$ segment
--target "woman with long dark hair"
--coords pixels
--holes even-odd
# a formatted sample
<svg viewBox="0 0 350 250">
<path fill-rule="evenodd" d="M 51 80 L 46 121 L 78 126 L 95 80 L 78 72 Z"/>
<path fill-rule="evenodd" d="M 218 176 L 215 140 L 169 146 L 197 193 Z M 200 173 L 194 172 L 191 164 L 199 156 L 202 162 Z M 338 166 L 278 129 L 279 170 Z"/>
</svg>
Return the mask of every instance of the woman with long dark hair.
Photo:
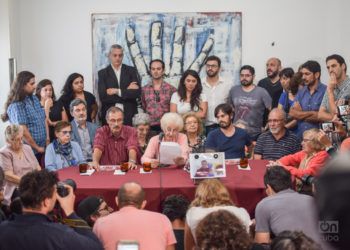
<svg viewBox="0 0 350 250">
<path fill-rule="evenodd" d="M 56 101 L 56 98 L 53 86 L 52 81 L 48 79 L 42 79 L 38 84 L 36 90 L 36 95 L 40 101 L 41 106 L 43 107 L 46 115 L 46 120 L 48 124 L 50 140 L 51 142 L 54 138 L 55 140 L 54 127 L 58 121 L 65 120 L 63 121 L 68 121 L 67 113 L 66 112 L 64 108 L 62 103 L 60 101 Z"/>
<path fill-rule="evenodd" d="M 192 111 L 196 113 L 196 115 L 202 119 L 205 119 L 208 107 L 207 99 L 204 93 L 202 93 L 202 86 L 200 78 L 197 72 L 193 70 L 186 70 L 183 74 L 180 80 L 177 92 L 173 93 L 170 103 L 170 112 L 174 112 L 178 113 L 182 115 L 188 112 Z"/>
<path fill-rule="evenodd" d="M 84 78 L 81 74 L 77 73 L 72 73 L 67 79 L 65 84 L 63 87 L 62 92 L 61 90 L 62 95 L 59 100 L 62 102 L 66 111 L 69 121 L 74 120 L 69 111 L 69 106 L 72 100 L 78 98 L 84 100 L 87 104 L 87 121 L 91 122 L 95 120 L 97 113 L 98 108 L 95 96 L 91 93 L 84 90 Z"/>
</svg>

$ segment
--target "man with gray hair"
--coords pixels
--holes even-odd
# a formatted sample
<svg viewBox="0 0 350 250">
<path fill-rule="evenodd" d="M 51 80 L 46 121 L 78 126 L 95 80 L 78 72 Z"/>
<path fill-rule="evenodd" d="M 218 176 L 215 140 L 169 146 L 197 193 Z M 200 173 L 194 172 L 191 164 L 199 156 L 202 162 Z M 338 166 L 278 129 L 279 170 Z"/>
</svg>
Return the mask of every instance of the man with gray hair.
<svg viewBox="0 0 350 250">
<path fill-rule="evenodd" d="M 117 44 L 111 46 L 108 56 L 111 64 L 98 72 L 98 87 L 99 99 L 102 105 L 101 110 L 101 117 L 103 125 L 107 124 L 105 118 L 106 112 L 110 107 L 115 106 L 119 107 L 120 109 L 124 111 L 124 124 L 132 126 L 132 118 L 137 112 L 137 99 L 140 98 L 141 90 L 137 72 L 134 67 L 122 64 L 124 54 L 123 53 L 123 48 Z"/>
<path fill-rule="evenodd" d="M 139 249 L 166 250 L 175 249 L 174 245 L 176 241 L 171 223 L 165 215 L 155 212 L 144 210 L 147 203 L 145 199 L 145 193 L 142 187 L 137 182 L 129 182 L 122 185 L 119 190 L 116 198 L 116 202 L 120 210 L 97 220 L 93 227 L 93 231 L 101 241 L 105 250 L 115 250 L 118 242 L 125 240 L 131 240 L 138 244 Z"/>
<path fill-rule="evenodd" d="M 96 131 L 98 127 L 96 124 L 87 121 L 87 105 L 85 101 L 80 99 L 74 99 L 70 104 L 70 112 L 73 118 L 75 118 L 71 121 L 72 129 L 72 138 L 71 136 L 72 141 L 78 142 L 82 150 L 84 157 L 88 162 L 92 161 L 92 155 L 93 143 Z"/>
<path fill-rule="evenodd" d="M 275 108 L 270 111 L 268 118 L 269 131 L 263 133 L 258 137 L 254 152 L 254 159 L 259 159 L 276 160 L 286 155 L 295 153 L 301 150 L 301 145 L 300 141 L 297 136 L 285 128 L 286 120 L 286 113 L 281 109 Z"/>
</svg>

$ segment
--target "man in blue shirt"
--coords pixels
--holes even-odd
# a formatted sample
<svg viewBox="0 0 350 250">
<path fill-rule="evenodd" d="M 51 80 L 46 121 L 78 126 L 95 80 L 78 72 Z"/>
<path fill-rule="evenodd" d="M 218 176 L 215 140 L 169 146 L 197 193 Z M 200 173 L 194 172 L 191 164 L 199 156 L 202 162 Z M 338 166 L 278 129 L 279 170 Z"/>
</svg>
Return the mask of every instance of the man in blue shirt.
<svg viewBox="0 0 350 250">
<path fill-rule="evenodd" d="M 214 112 L 219 124 L 219 128 L 212 130 L 208 135 L 205 146 L 207 151 L 221 152 L 225 152 L 225 159 L 230 159 L 241 158 L 245 156 L 245 145 L 249 148 L 250 153 L 252 149 L 252 144 L 250 136 L 242 129 L 234 126 L 232 121 L 234 114 L 231 104 L 224 103 L 217 106 Z"/>
<path fill-rule="evenodd" d="M 320 120 L 318 117 L 318 112 L 324 95 L 327 88 L 326 86 L 320 82 L 321 68 L 318 62 L 314 61 L 306 61 L 301 67 L 302 78 L 305 84 L 305 86 L 300 90 L 299 90 L 294 103 L 290 111 L 290 116 L 298 121 L 298 125 L 297 134 L 299 138 L 302 138 L 303 132 L 309 129 L 314 128 L 319 128 L 319 124 Z"/>
</svg>

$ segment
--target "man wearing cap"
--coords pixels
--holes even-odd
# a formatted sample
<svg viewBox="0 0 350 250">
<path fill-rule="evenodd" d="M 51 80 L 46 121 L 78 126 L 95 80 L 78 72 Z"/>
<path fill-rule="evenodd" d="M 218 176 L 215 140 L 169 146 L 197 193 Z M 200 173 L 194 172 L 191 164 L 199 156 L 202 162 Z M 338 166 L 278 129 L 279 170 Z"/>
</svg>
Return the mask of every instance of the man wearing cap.
<svg viewBox="0 0 350 250">
<path fill-rule="evenodd" d="M 81 201 L 78 206 L 77 210 L 77 214 L 89 224 L 92 228 L 94 224 L 98 218 L 108 215 L 114 210 L 110 207 L 108 205 L 102 198 L 95 196 L 88 196 L 88 197 Z"/>
</svg>

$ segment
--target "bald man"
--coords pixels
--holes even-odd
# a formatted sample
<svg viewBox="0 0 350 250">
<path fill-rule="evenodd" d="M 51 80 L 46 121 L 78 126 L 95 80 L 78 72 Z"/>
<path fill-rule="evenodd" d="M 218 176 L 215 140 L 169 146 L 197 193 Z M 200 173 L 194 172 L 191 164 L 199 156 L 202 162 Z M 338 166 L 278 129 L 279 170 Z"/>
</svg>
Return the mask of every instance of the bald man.
<svg viewBox="0 0 350 250">
<path fill-rule="evenodd" d="M 133 244 L 138 244 L 140 250 L 144 249 L 161 250 L 174 250 L 176 241 L 171 223 L 165 215 L 158 213 L 145 210 L 144 209 L 147 203 L 145 199 L 145 193 L 142 187 L 137 182 L 129 182 L 122 185 L 116 198 L 116 202 L 120 210 L 97 220 L 93 229 L 94 232 L 103 244 L 105 250 L 115 250 L 117 245 L 124 240 L 133 241 Z"/>
<path fill-rule="evenodd" d="M 286 114 L 283 109 L 273 108 L 269 114 L 268 119 L 268 123 L 269 131 L 264 133 L 259 136 L 254 150 L 254 159 L 260 159 L 275 160 L 280 158 L 286 155 L 295 153 L 301 150 L 301 145 L 300 141 L 296 135 L 285 128 L 286 120 Z"/>
</svg>

